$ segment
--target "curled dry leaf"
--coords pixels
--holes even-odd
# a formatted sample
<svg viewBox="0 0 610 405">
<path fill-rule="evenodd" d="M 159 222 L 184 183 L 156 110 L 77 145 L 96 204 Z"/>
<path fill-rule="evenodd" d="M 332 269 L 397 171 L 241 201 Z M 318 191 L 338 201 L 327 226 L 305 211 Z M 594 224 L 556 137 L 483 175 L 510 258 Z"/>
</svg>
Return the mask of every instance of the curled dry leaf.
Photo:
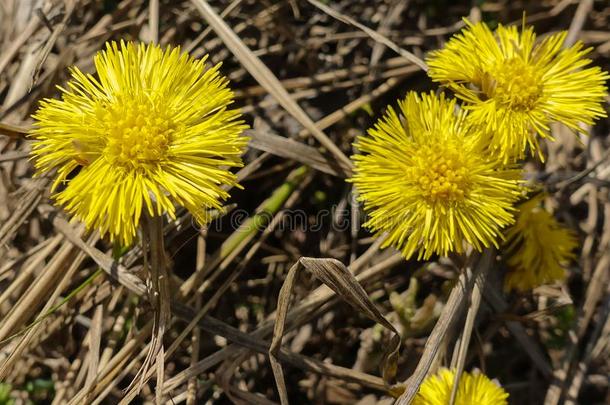
<svg viewBox="0 0 610 405">
<path fill-rule="evenodd" d="M 303 269 L 309 272 L 362 314 L 380 324 L 393 333 L 384 355 L 384 360 L 381 365 L 383 377 L 387 384 L 393 382 L 397 369 L 397 359 L 401 341 L 400 335 L 396 329 L 382 314 L 368 296 L 366 292 L 343 263 L 334 259 L 313 258 L 303 257 L 292 266 L 280 291 L 278 301 L 277 314 L 271 346 L 269 350 L 270 360 L 282 404 L 288 404 L 288 397 L 282 368 L 277 357 L 281 346 L 290 299 L 296 278 L 297 272 Z"/>
</svg>

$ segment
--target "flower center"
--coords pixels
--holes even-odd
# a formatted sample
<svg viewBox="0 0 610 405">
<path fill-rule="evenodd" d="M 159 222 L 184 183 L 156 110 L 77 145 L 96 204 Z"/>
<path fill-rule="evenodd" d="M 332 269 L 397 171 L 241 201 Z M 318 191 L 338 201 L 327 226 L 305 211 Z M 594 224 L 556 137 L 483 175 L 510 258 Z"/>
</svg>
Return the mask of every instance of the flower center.
<svg viewBox="0 0 610 405">
<path fill-rule="evenodd" d="M 503 61 L 497 65 L 492 73 L 492 83 L 490 87 L 486 92 L 488 96 L 495 99 L 507 107 L 516 110 L 532 110 L 541 96 L 543 87 L 540 73 L 535 68 L 524 61 L 521 58 L 515 57 L 510 59 Z"/>
<path fill-rule="evenodd" d="M 439 147 L 421 147 L 415 158 L 415 164 L 413 168 L 414 179 L 421 192 L 424 199 L 430 203 L 443 202 L 455 202 L 463 200 L 470 188 L 469 175 L 465 160 L 469 157 L 460 156 L 458 146 L 450 144 Z"/>
<path fill-rule="evenodd" d="M 165 158 L 171 141 L 175 126 L 168 117 L 167 111 L 158 108 L 148 101 L 124 100 L 103 107 L 102 115 L 104 123 L 107 140 L 104 152 L 105 157 L 113 164 L 119 165 L 131 169 L 142 168 L 159 162 Z"/>
</svg>

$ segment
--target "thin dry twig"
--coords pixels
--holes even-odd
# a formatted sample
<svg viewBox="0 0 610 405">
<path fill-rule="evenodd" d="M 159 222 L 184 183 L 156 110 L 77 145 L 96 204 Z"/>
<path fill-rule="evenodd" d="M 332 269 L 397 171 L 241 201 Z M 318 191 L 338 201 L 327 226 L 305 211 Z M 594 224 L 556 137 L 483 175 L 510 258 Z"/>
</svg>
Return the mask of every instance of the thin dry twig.
<svg viewBox="0 0 610 405">
<path fill-rule="evenodd" d="M 564 42 L 564 47 L 569 47 L 573 45 L 576 41 L 581 32 L 585 22 L 593 6 L 594 0 L 580 0 L 580 1 L 568 30 L 568 33 Z"/>
<path fill-rule="evenodd" d="M 333 17 L 343 22 L 354 26 L 366 33 L 373 39 L 383 44 L 414 64 L 424 71 L 428 70 L 426 63 L 421 59 L 412 53 L 403 49 L 387 38 L 376 31 L 369 28 L 358 22 L 352 18 L 347 16 L 316 0 L 306 0 L 311 4 Z"/>
</svg>

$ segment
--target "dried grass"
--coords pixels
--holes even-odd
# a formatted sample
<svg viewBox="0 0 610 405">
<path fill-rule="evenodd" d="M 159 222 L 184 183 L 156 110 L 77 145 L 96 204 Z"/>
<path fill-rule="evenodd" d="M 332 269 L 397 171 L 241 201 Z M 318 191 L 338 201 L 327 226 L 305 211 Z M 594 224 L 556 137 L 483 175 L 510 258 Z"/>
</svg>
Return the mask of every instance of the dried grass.
<svg viewBox="0 0 610 405">
<path fill-rule="evenodd" d="M 610 54 L 610 7 L 603 1 L 504 2 L 412 2 L 398 0 L 309 2 L 205 1 L 28 1 L 6 0 L 0 5 L 0 320 L 0 388 L 16 400 L 59 404 L 151 402 L 222 403 L 383 403 L 409 404 L 425 376 L 442 364 L 468 369 L 477 367 L 500 380 L 517 404 L 607 404 L 610 342 L 610 254 L 610 145 L 607 119 L 578 141 L 565 128 L 552 127 L 557 143 L 547 145 L 548 163 L 528 165 L 529 176 L 545 181 L 556 203 L 555 215 L 579 233 L 581 248 L 566 282 L 543 287 L 525 295 L 506 295 L 500 286 L 504 268 L 491 251 L 466 264 L 455 258 L 438 258 L 427 264 L 407 261 L 359 228 L 360 214 L 345 178 L 351 172 L 351 142 L 407 90 L 434 88 L 423 72 L 422 57 L 463 26 L 462 16 L 494 22 L 520 22 L 524 6 L 528 20 L 542 34 L 565 29 L 571 42 L 579 39 L 596 48 L 591 57 L 608 71 Z M 48 178 L 33 178 L 26 134 L 39 99 L 58 95 L 54 86 L 64 84 L 70 64 L 91 72 L 93 55 L 106 40 L 122 38 L 180 45 L 197 57 L 207 53 L 231 79 L 238 101 L 253 129 L 245 167 L 237 173 L 244 190 L 231 190 L 233 198 L 207 229 L 197 229 L 188 214 L 181 211 L 176 221 L 155 224 L 155 238 L 115 260 L 108 243 L 67 220 L 61 209 L 49 205 Z M 408 310 L 438 316 L 431 330 L 424 326 L 402 334 L 405 321 L 391 302 L 390 293 L 405 294 L 413 281 L 419 286 Z M 147 284 L 149 270 L 159 275 L 157 287 Z M 439 312 L 421 310 L 431 302 L 439 306 Z M 298 214 L 303 216 L 306 227 L 294 226 Z M 231 224 L 238 213 L 244 221 Z M 154 260 L 145 262 L 149 250 Z"/>
</svg>

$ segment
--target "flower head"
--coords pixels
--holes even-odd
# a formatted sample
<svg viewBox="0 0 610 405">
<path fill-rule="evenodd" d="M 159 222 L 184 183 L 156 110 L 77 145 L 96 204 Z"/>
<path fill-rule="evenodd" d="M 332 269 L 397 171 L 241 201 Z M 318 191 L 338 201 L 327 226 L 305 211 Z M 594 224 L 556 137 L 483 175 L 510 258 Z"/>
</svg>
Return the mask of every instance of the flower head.
<svg viewBox="0 0 610 405">
<path fill-rule="evenodd" d="M 507 405 L 508 393 L 497 384 L 481 373 L 476 371 L 472 373 L 463 372 L 460 378 L 455 405 Z M 447 369 L 441 369 L 437 374 L 427 377 L 422 384 L 416 397 L 414 398 L 413 405 L 446 405 L 450 403 L 450 398 L 455 376 L 455 372 Z"/>
<path fill-rule="evenodd" d="M 516 289 L 522 291 L 529 290 L 546 283 L 564 279 L 565 275 L 564 267 L 575 257 L 574 250 L 578 244 L 576 237 L 572 231 L 559 224 L 553 216 L 541 206 L 545 195 L 540 194 L 520 205 L 515 224 L 507 230 L 506 234 L 508 259 L 507 264 L 510 270 L 505 279 L 505 286 L 506 290 Z"/>
<path fill-rule="evenodd" d="M 358 138 L 355 145 L 360 152 L 353 157 L 355 164 L 355 174 L 352 180 L 370 217 L 364 225 L 379 233 L 389 232 L 384 246 L 392 245 L 399 248 L 407 259 L 417 251 L 419 258 L 427 259 L 434 253 L 446 255 L 450 252 L 462 252 L 466 241 L 478 250 L 495 244 L 503 227 L 513 222 L 512 205 L 520 196 L 520 171 L 505 167 L 497 158 L 489 159 L 476 131 L 467 124 L 463 113 L 456 113 L 455 101 L 429 94 L 418 95 L 411 91 L 404 101 L 399 102 L 400 115 L 390 106 L 385 116 L 364 136 Z"/>
<path fill-rule="evenodd" d="M 467 22 L 468 26 L 460 33 L 455 35 L 441 50 L 431 52 L 427 60 L 430 69 L 428 73 L 433 80 L 443 83 L 456 92 L 457 96 L 468 103 L 465 108 L 470 110 L 469 119 L 484 128 L 492 150 L 500 155 L 505 162 L 523 158 L 527 146 L 543 160 L 538 137 L 552 139 L 548 128 L 551 122 L 560 122 L 575 131 L 582 131 L 578 124 L 592 124 L 594 119 L 607 116 L 601 104 L 607 93 L 605 82 L 610 76 L 598 67 L 587 67 L 592 61 L 584 57 L 592 48 L 584 49 L 581 41 L 568 48 L 564 48 L 567 31 L 554 34 L 537 43 L 533 27 L 524 28 L 520 31 L 514 26 L 507 27 L 500 25 L 494 33 L 483 23 L 474 24 Z"/>
<path fill-rule="evenodd" d="M 220 200 L 228 196 L 222 185 L 236 185 L 236 177 L 227 168 L 242 165 L 241 156 L 248 139 L 240 135 L 245 128 L 238 111 L 226 109 L 232 101 L 232 92 L 227 86 L 228 81 L 218 73 L 219 65 L 206 69 L 205 60 L 195 60 L 177 48 L 140 44 L 112 42 L 95 56 L 96 76 L 85 74 L 75 67 L 71 69 L 71 79 L 62 91 L 62 99 L 44 99 L 34 116 L 36 123 L 30 135 L 34 138 L 32 154 L 38 174 L 57 169 L 52 189 L 56 201 L 77 218 L 125 246 L 132 242 L 143 210 L 152 216 L 166 214 L 175 217 L 175 203 L 185 207 L 200 221 L 205 221 L 205 209 L 210 207 L 221 208 Z"/>
</svg>

